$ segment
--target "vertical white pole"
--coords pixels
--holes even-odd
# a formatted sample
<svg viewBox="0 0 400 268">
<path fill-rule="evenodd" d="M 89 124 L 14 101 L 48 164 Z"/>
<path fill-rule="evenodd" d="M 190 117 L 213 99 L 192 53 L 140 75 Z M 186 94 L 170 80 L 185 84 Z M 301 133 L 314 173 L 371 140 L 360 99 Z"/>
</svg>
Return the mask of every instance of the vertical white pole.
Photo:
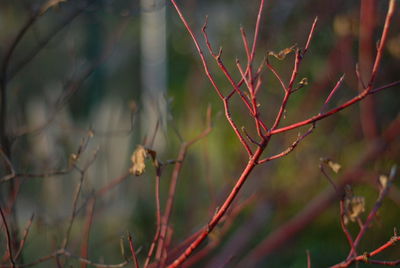
<svg viewBox="0 0 400 268">
<path fill-rule="evenodd" d="M 150 138 L 153 134 L 157 123 L 159 121 L 158 133 L 155 140 L 154 148 L 161 151 L 164 146 L 165 140 L 162 130 L 166 127 L 167 110 L 165 97 L 166 93 L 166 71 L 166 15 L 165 0 L 141 0 L 141 64 L 142 94 L 142 113 L 141 120 L 142 132 Z"/>
</svg>

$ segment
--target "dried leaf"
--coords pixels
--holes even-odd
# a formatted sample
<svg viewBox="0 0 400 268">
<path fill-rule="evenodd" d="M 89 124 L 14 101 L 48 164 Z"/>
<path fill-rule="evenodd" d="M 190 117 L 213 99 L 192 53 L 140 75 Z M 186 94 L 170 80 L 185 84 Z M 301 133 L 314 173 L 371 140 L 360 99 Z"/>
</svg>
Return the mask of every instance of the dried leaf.
<svg viewBox="0 0 400 268">
<path fill-rule="evenodd" d="M 304 86 L 308 85 L 308 78 L 305 77 L 303 78 L 302 79 L 299 83 L 298 86 L 299 84 L 299 88 L 300 88 Z"/>
<path fill-rule="evenodd" d="M 350 221 L 354 222 L 365 210 L 365 198 L 360 196 L 353 196 L 351 197 L 346 197 L 345 200 L 345 210 L 344 223 L 346 224 Z"/>
<path fill-rule="evenodd" d="M 43 5 L 40 10 L 40 15 L 42 15 L 48 11 L 48 9 L 52 8 L 54 6 L 58 5 L 63 2 L 65 2 L 68 0 L 49 0 L 44 4 Z"/>
<path fill-rule="evenodd" d="M 320 161 L 325 164 L 329 166 L 332 170 L 333 171 L 336 173 L 340 172 L 341 166 L 340 164 L 333 161 L 329 158 L 325 158 L 323 157 L 319 159 L 321 160 Z"/>
<path fill-rule="evenodd" d="M 267 55 L 269 56 L 273 56 L 279 60 L 283 60 L 286 56 L 295 50 L 296 45 L 291 46 L 293 47 L 289 47 L 282 50 L 278 53 L 272 52 L 274 51 L 269 51 Z"/>
<path fill-rule="evenodd" d="M 381 184 L 382 189 L 385 189 L 387 187 L 389 179 L 386 175 L 380 175 L 379 179 L 379 183 Z"/>
<path fill-rule="evenodd" d="M 139 176 L 143 174 L 145 170 L 145 161 L 148 156 L 148 151 L 142 145 L 138 145 L 136 149 L 133 153 L 131 159 L 133 165 L 132 166 L 130 170 L 131 173 L 137 176 Z"/>
<path fill-rule="evenodd" d="M 338 173 L 340 171 L 341 167 L 341 165 L 331 160 L 328 160 L 327 163 L 330 168 L 336 173 Z"/>
</svg>

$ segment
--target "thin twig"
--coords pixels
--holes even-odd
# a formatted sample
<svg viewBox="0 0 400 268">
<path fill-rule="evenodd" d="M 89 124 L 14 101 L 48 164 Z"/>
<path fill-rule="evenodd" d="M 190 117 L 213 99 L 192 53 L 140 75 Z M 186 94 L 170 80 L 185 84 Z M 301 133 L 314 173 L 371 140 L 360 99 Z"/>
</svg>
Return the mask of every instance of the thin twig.
<svg viewBox="0 0 400 268">
<path fill-rule="evenodd" d="M 357 78 L 361 85 L 363 90 L 364 90 L 368 87 L 365 84 L 365 83 L 362 78 L 360 72 L 359 64 L 356 64 L 355 70 Z"/>
<path fill-rule="evenodd" d="M 247 132 L 245 127 L 242 127 L 242 130 L 245 134 L 249 141 L 258 146 L 260 146 L 260 143 L 259 143 L 251 137 L 249 133 Z"/>
<path fill-rule="evenodd" d="M 225 111 L 225 116 L 230 124 L 232 128 L 236 134 L 239 140 L 242 144 L 246 151 L 249 157 L 250 157 L 254 154 L 253 153 L 250 147 L 241 134 L 238 128 L 233 120 L 231 116 L 229 103 L 228 100 L 223 100 L 224 107 Z"/>
<path fill-rule="evenodd" d="M 314 20 L 309 34 L 308 37 L 303 53 L 303 55 L 307 52 L 311 43 L 311 40 L 313 36 L 316 26 L 316 25 L 318 21 L 318 17 L 314 17 L 316 18 Z"/>
<path fill-rule="evenodd" d="M 368 253 L 368 252 L 361 255 L 359 255 L 336 265 L 330 267 L 333 268 L 341 268 L 348 267 L 354 263 L 355 262 L 361 262 L 368 263 L 377 264 L 385 266 L 396 266 L 400 264 L 400 260 L 391 261 L 387 261 L 375 260 L 369 258 L 372 257 L 382 252 L 388 248 L 393 246 L 400 241 L 400 236 L 393 236 L 390 240 L 383 245 L 376 249 Z"/>
<path fill-rule="evenodd" d="M 254 168 L 258 163 L 260 157 L 269 141 L 271 135 L 289 130 L 289 128 L 299 127 L 299 124 L 306 125 L 318 120 L 313 119 L 307 123 L 301 122 L 297 123 L 290 126 L 278 129 L 278 125 L 284 113 L 287 102 L 297 76 L 299 67 L 304 55 L 308 48 L 315 29 L 316 19 L 311 28 L 304 51 L 297 50 L 296 53 L 294 66 L 287 90 L 274 124 L 269 133 L 267 138 L 263 139 L 259 146 L 251 156 L 245 168 L 227 197 L 219 209 L 211 219 L 206 227 L 201 230 L 198 235 L 186 248 L 168 267 L 179 267 L 205 239 L 213 230 L 222 219 L 236 197 L 241 188 Z M 212 76 L 209 74 L 207 65 L 197 40 L 178 6 L 174 0 L 170 0 L 194 42 L 200 56 L 207 75 L 215 88 L 218 88 Z M 221 60 L 221 51 L 217 55 L 213 53 L 211 48 L 212 55 L 216 58 L 219 67 L 228 79 L 235 90 L 239 95 L 241 91 L 233 81 Z M 365 97 L 369 92 L 361 94 L 354 99 L 333 111 L 328 112 L 327 114 L 319 115 L 320 119 L 333 114 L 355 103 Z M 230 118 L 229 107 L 227 103 L 227 98 L 223 98 L 218 89 L 220 97 L 223 101 L 227 119 L 232 124 L 232 119 Z M 234 128 L 239 139 L 243 139 L 239 132 Z M 247 103 L 247 99 L 242 98 L 251 112 L 251 108 Z M 161 248 L 160 256 L 164 253 L 163 248 Z M 378 67 L 381 59 L 377 59 L 377 65 Z M 387 25 L 390 25 L 390 20 L 387 20 Z M 386 33 L 389 27 L 385 27 Z M 232 97 L 231 93 L 228 97 Z M 253 112 L 252 117 L 255 117 Z M 384 43 L 384 38 L 382 43 Z"/>
<path fill-rule="evenodd" d="M 165 249 L 166 244 L 166 240 L 168 233 L 168 226 L 170 217 L 172 210 L 175 197 L 175 193 L 178 179 L 188 148 L 195 143 L 209 134 L 212 128 L 211 123 L 211 107 L 208 107 L 207 112 L 207 119 L 206 128 L 198 136 L 187 142 L 184 142 L 181 146 L 175 166 L 172 174 L 171 179 L 168 196 L 163 216 L 161 218 L 161 228 L 159 237 L 158 242 L 156 254 L 156 260 L 160 261 Z"/>
<path fill-rule="evenodd" d="M 93 221 L 94 211 L 96 200 L 94 197 L 89 200 L 86 211 L 86 221 L 83 229 L 81 249 L 81 257 L 84 258 L 88 258 L 88 254 L 89 242 L 90 232 Z M 82 263 L 81 266 L 82 268 L 86 268 L 88 264 Z"/>
<path fill-rule="evenodd" d="M 325 158 L 321 158 L 321 162 L 319 166 L 321 172 L 332 186 L 333 187 L 335 191 L 338 195 L 339 197 L 339 190 L 336 184 L 335 184 L 333 180 L 328 174 L 325 170 L 324 167 Z"/>
<path fill-rule="evenodd" d="M 336 84 L 326 99 L 323 106 L 322 107 L 320 111 L 320 113 L 321 115 L 324 111 L 327 105 L 337 90 L 341 85 L 343 82 L 343 78 L 344 80 L 345 75 L 342 75 L 341 77 Z"/>
<path fill-rule="evenodd" d="M 299 135 L 297 139 L 285 150 L 280 153 L 258 161 L 258 164 L 261 164 L 274 160 L 285 156 L 294 150 L 300 142 L 313 132 L 313 131 L 315 128 L 315 124 L 313 124 L 308 130 L 307 132 L 302 135 Z"/>
<path fill-rule="evenodd" d="M 11 262 L 11 267 L 14 268 L 15 266 L 15 264 L 12 249 L 12 242 L 10 232 L 5 216 L 3 212 L 3 210 L 0 206 L 0 212 L 1 216 L 5 229 L 5 233 L 7 241 L 7 247 L 9 258 L 10 264 Z"/>
<path fill-rule="evenodd" d="M 376 88 L 372 90 L 371 89 L 371 94 L 374 94 L 380 91 L 388 88 L 395 87 L 395 86 L 400 85 L 400 80 L 398 80 L 380 87 Z"/>
<path fill-rule="evenodd" d="M 287 87 L 284 82 L 282 78 L 278 72 L 269 62 L 268 57 L 267 57 L 265 61 L 266 63 L 266 65 L 269 69 L 274 75 L 278 80 L 281 85 L 282 89 L 283 89 L 285 93 L 286 92 L 288 91 Z"/>
<path fill-rule="evenodd" d="M 136 253 L 134 247 L 131 234 L 129 232 L 128 234 L 128 238 L 130 249 L 132 256 L 132 257 L 134 261 L 134 266 L 135 268 L 139 268 L 139 264 Z"/>
<path fill-rule="evenodd" d="M 8 166 L 8 170 L 12 171 L 11 172 L 11 173 L 4 176 L 0 179 L 0 183 L 7 181 L 15 177 L 16 177 L 16 173 L 12 163 L 11 162 L 9 158 L 3 150 L 4 149 L 0 148 L 0 153 L 5 162 Z"/>
<path fill-rule="evenodd" d="M 21 60 L 15 64 L 15 67 L 11 69 L 8 73 L 7 78 L 7 82 L 9 82 L 30 62 L 38 55 L 40 51 L 42 51 L 53 38 L 67 26 L 76 18 L 86 10 L 95 0 L 86 1 L 86 4 L 81 6 L 80 4 L 77 5 L 78 7 L 70 12 L 64 19 L 53 28 L 51 30 L 45 37 L 38 41 L 36 46 Z"/>
<path fill-rule="evenodd" d="M 80 194 L 82 188 L 83 182 L 85 175 L 86 174 L 82 173 L 78 184 L 76 187 L 75 193 L 73 197 L 72 204 L 72 208 L 71 215 L 69 219 L 67 227 L 62 244 L 61 248 L 64 249 L 66 249 L 67 248 L 73 223 L 75 219 L 76 215 L 78 201 Z"/>
<path fill-rule="evenodd" d="M 371 78 L 366 89 L 361 92 L 356 96 L 349 100 L 343 104 L 325 113 L 317 115 L 303 121 L 298 122 L 288 126 L 275 129 L 271 130 L 270 135 L 272 135 L 288 131 L 311 123 L 315 122 L 338 112 L 360 101 L 369 95 L 378 92 L 383 89 L 391 87 L 399 84 L 398 81 L 391 83 L 378 89 L 373 90 L 373 83 L 377 74 L 378 68 L 379 68 L 384 47 L 386 43 L 387 37 L 389 31 L 393 16 L 395 7 L 395 0 L 391 0 L 389 3 L 389 7 L 388 9 L 382 34 L 374 64 L 373 70 L 371 76 Z"/>
<path fill-rule="evenodd" d="M 372 221 L 375 217 L 378 210 L 382 205 L 383 200 L 389 192 L 389 190 L 392 185 L 392 181 L 393 181 L 396 174 L 397 169 L 395 165 L 391 170 L 387 184 L 384 187 L 380 192 L 379 196 L 373 208 L 370 212 L 367 218 L 357 236 L 354 241 L 354 246 L 351 250 L 348 256 L 348 258 L 352 257 L 355 253 L 355 249 L 356 249 L 360 241 L 364 235 L 366 231 L 370 226 Z"/>
<path fill-rule="evenodd" d="M 340 200 L 340 215 L 339 219 L 340 221 L 341 227 L 347 239 L 350 246 L 350 249 L 355 252 L 356 252 L 356 250 L 353 239 L 349 231 L 346 226 L 346 224 L 344 221 L 345 213 L 346 213 L 344 197 Z"/>
<path fill-rule="evenodd" d="M 33 222 L 34 214 L 32 214 L 27 224 L 26 225 L 22 238 L 20 241 L 20 245 L 19 249 L 16 253 L 14 259 L 17 261 L 20 256 L 22 252 L 27 238 L 29 234 L 30 229 Z"/>
<path fill-rule="evenodd" d="M 77 207 L 79 198 L 82 188 L 84 180 L 86 176 L 86 172 L 95 159 L 98 151 L 95 151 L 95 152 L 82 171 L 75 164 L 75 167 L 79 170 L 80 170 L 80 179 L 78 184 L 76 187 L 75 193 L 73 197 L 72 204 L 72 210 L 68 225 L 65 234 L 62 244 L 61 249 L 66 249 L 67 248 L 70 237 L 72 226 L 76 217 L 77 211 Z"/>
<path fill-rule="evenodd" d="M 377 52 L 372 70 L 371 75 L 366 92 L 368 93 L 368 91 L 372 90 L 373 84 L 375 80 L 380 64 L 384 48 L 386 44 L 387 39 L 390 27 L 394 13 L 396 4 L 396 0 L 390 0 L 388 9 L 387 14 L 385 20 L 384 26 L 377 51 Z"/>
<path fill-rule="evenodd" d="M 143 267 L 146 268 L 149 264 L 155 248 L 157 242 L 159 238 L 161 227 L 161 216 L 160 195 L 160 183 L 161 171 L 161 167 L 156 167 L 155 189 L 155 193 L 156 211 L 156 231 L 150 247 Z"/>
<path fill-rule="evenodd" d="M 234 82 L 232 77 L 225 66 L 221 58 L 222 50 L 223 49 L 220 49 L 218 54 L 214 53 L 214 52 L 209 41 L 208 35 L 206 31 L 207 25 L 207 19 L 202 29 L 202 31 L 209 53 L 212 55 L 216 62 L 218 66 L 224 74 L 233 88 L 238 94 L 250 112 L 252 111 L 251 105 L 250 104 L 245 95 L 240 89 L 236 83 Z M 222 96 L 221 99 L 225 99 Z"/>
</svg>

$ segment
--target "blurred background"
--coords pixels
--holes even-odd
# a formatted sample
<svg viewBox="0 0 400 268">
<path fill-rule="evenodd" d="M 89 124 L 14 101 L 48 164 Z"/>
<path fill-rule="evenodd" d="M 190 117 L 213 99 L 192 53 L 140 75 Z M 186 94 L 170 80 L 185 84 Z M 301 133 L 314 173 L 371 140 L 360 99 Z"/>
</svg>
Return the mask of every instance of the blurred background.
<svg viewBox="0 0 400 268">
<path fill-rule="evenodd" d="M 156 228 L 155 170 L 150 159 L 146 160 L 146 171 L 140 176 L 128 175 L 132 154 L 139 144 L 155 151 L 160 162 L 177 159 L 181 142 L 191 140 L 205 129 L 207 107 L 212 106 L 212 132 L 189 148 L 178 181 L 170 225 L 173 229 L 170 251 L 207 223 L 227 194 L 246 164 L 247 155 L 225 118 L 222 104 L 207 78 L 193 43 L 171 4 L 162 0 L 4 1 L 0 3 L 0 51 L 3 118 L 3 130 L 1 177 L 1 203 L 20 238 L 34 215 L 19 262 L 30 263 L 53 252 L 62 245 L 75 210 L 67 248 L 73 255 L 81 256 L 86 226 L 90 226 L 87 257 L 94 262 L 110 264 L 123 262 L 121 240 L 128 253 L 127 232 L 132 234 L 140 263 L 144 262 Z M 195 263 L 193 267 L 306 267 L 308 250 L 314 267 L 326 267 L 346 259 L 349 246 L 340 226 L 339 200 L 334 189 L 320 170 L 321 158 L 328 158 L 342 166 L 338 174 L 326 169 L 335 184 L 351 184 L 355 195 L 365 197 L 365 212 L 360 216 L 364 221 L 379 195 L 378 176 L 389 173 L 392 166 L 399 163 L 399 135 L 389 136 L 398 130 L 400 95 L 398 86 L 371 96 L 361 105 L 357 104 L 316 124 L 316 129 L 289 155 L 256 168 L 235 202 L 235 208 L 207 242 L 212 249 Z M 255 63 L 259 64 L 269 51 L 278 52 L 294 45 L 304 47 L 313 19 L 318 16 L 318 24 L 308 53 L 301 66 L 298 82 L 305 77 L 309 83 L 292 95 L 281 126 L 303 120 L 319 113 L 324 101 L 340 77 L 345 74 L 344 82 L 328 106 L 332 108 L 355 96 L 360 88 L 356 73 L 356 63 L 363 81 L 367 83 L 386 14 L 388 1 L 344 1 L 267 1 L 262 19 Z M 250 41 L 253 36 L 259 1 L 186 0 L 179 3 L 189 23 L 206 51 L 201 29 L 208 14 L 208 35 L 214 49 L 223 48 L 223 61 L 237 82 L 240 78 L 235 59 L 247 63 L 239 27 L 244 28 Z M 399 228 L 400 185 L 397 178 L 378 215 L 360 245 L 359 252 L 371 251 L 390 239 L 395 227 Z M 400 22 L 397 9 L 392 25 L 375 86 L 381 86 L 399 79 L 400 57 Z M 268 125 L 272 124 L 284 95 L 279 83 L 270 71 L 265 71 L 258 99 L 263 118 Z M 273 137 L 265 153 L 268 157 L 287 149 L 306 127 Z M 239 127 L 244 126 L 251 136 L 256 134 L 241 99 L 234 95 L 231 103 L 232 115 Z M 270 57 L 270 62 L 287 82 L 290 78 L 294 58 L 292 53 L 282 60 Z M 160 194 L 162 211 L 166 202 L 173 164 L 162 167 Z M 205 53 L 212 72 L 224 94 L 232 89 L 210 55 Z M 398 258 L 399 248 L 387 249 L 379 258 L 386 260 Z M 80 264 L 76 259 L 68 258 L 64 264 L 77 268 Z M 354 237 L 359 229 L 357 223 L 350 222 L 348 226 Z M 6 251 L 6 236 L 1 231 L 1 254 Z M 40 263 L 35 267 L 55 267 L 55 260 Z M 95 195 L 95 206 L 90 202 Z"/>
</svg>

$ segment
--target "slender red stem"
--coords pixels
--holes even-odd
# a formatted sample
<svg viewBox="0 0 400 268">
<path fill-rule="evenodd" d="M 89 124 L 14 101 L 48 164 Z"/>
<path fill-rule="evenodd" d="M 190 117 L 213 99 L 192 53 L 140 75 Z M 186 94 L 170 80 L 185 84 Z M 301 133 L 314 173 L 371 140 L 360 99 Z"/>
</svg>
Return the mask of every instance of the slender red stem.
<svg viewBox="0 0 400 268">
<path fill-rule="evenodd" d="M 139 264 L 136 252 L 134 248 L 134 247 L 131 235 L 129 234 L 128 233 L 128 238 L 130 249 L 132 256 L 132 257 L 134 261 L 134 266 L 132 267 L 136 268 L 139 268 Z"/>
<path fill-rule="evenodd" d="M 232 189 L 230 193 L 220 208 L 207 225 L 199 235 L 186 249 L 173 263 L 168 266 L 169 268 L 178 267 L 181 265 L 204 240 L 208 235 L 214 229 L 226 212 L 235 198 L 251 172 L 257 164 L 257 162 L 261 155 L 265 147 L 266 141 L 262 141 L 264 142 L 258 147 L 253 156 L 249 161 L 246 166 L 246 167 L 237 181 L 235 185 Z"/>
<path fill-rule="evenodd" d="M 300 64 L 309 47 L 316 25 L 317 19 L 315 19 L 311 28 L 305 47 L 303 51 L 297 50 L 293 70 L 288 86 L 286 87 L 280 79 L 282 85 L 285 90 L 285 95 L 273 126 L 269 132 L 267 137 L 263 137 L 262 142 L 257 146 L 254 155 L 236 126 L 230 115 L 228 100 L 232 97 L 235 92 L 239 94 L 251 113 L 251 116 L 257 120 L 257 110 L 250 106 L 248 100 L 243 97 L 243 93 L 240 89 L 238 85 L 245 82 L 249 89 L 250 97 L 255 98 L 253 85 L 254 81 L 252 77 L 248 77 L 248 70 L 250 70 L 252 61 L 253 60 L 262 8 L 264 1 L 261 1 L 260 9 L 255 31 L 255 37 L 251 54 L 248 65 L 249 67 L 244 73 L 239 64 L 238 68 L 243 76 L 237 85 L 223 64 L 221 58 L 221 51 L 217 54 L 213 53 L 212 49 L 205 31 L 205 27 L 203 27 L 203 34 L 205 35 L 206 43 L 210 52 L 216 60 L 219 67 L 228 79 L 233 89 L 226 97 L 222 97 L 218 89 L 217 91 L 224 104 L 225 112 L 226 117 L 240 140 L 250 155 L 249 161 L 229 194 L 219 209 L 209 222 L 205 228 L 204 227 L 186 248 L 168 267 L 177 267 L 181 265 L 205 239 L 221 220 L 232 203 L 243 185 L 254 168 L 259 162 L 260 157 L 269 141 L 272 135 L 302 126 L 313 123 L 323 118 L 338 112 L 343 109 L 359 101 L 368 95 L 372 89 L 372 83 L 367 89 L 357 96 L 340 106 L 332 110 L 286 127 L 278 128 L 280 122 L 284 113 L 285 109 L 287 103 L 297 76 Z M 198 51 L 207 75 L 214 88 L 218 88 L 215 83 L 214 79 L 209 73 L 206 61 L 197 40 L 182 13 L 174 0 L 170 0 L 192 38 Z M 387 33 L 391 20 L 386 19 L 383 36 Z M 386 39 L 382 37 L 382 42 L 379 49 L 382 50 Z M 244 39 L 245 49 L 248 50 L 247 41 L 242 33 Z M 376 63 L 379 68 L 380 57 L 377 56 Z M 279 79 L 280 77 L 277 73 L 274 73 Z M 389 11 L 387 18 L 391 16 Z"/>
<path fill-rule="evenodd" d="M 171 179 L 167 201 L 165 206 L 165 210 L 163 215 L 161 218 L 160 233 L 158 239 L 157 249 L 156 254 L 156 260 L 159 262 L 163 256 L 166 248 L 166 242 L 168 235 L 168 230 L 169 220 L 172 212 L 176 189 L 178 179 L 188 148 L 196 142 L 203 138 L 209 134 L 211 130 L 211 108 L 209 107 L 207 111 L 207 119 L 206 128 L 197 136 L 188 142 L 184 142 L 181 146 L 175 166 L 171 176 Z"/>
<path fill-rule="evenodd" d="M 160 179 L 161 173 L 160 168 L 159 166 L 156 170 L 155 190 L 156 208 L 156 215 L 157 225 L 155 234 L 151 245 L 145 261 L 144 266 L 146 268 L 150 262 L 151 257 L 153 254 L 155 247 L 157 241 L 158 241 L 160 233 L 161 227 L 161 217 L 160 196 Z"/>
<path fill-rule="evenodd" d="M 3 212 L 3 210 L 0 206 L 0 212 L 1 216 L 5 229 L 6 236 L 7 242 L 7 248 L 9 256 L 9 260 L 11 264 L 11 267 L 14 268 L 15 266 L 15 265 L 12 248 L 12 242 L 10 232 L 5 216 Z"/>
<path fill-rule="evenodd" d="M 340 221 L 341 227 L 347 239 L 349 244 L 352 251 L 356 252 L 356 250 L 353 239 L 349 231 L 346 226 L 345 221 L 344 223 L 345 209 L 344 201 L 343 197 L 340 201 Z"/>
<path fill-rule="evenodd" d="M 340 111 L 356 103 L 363 99 L 367 96 L 374 93 L 378 92 L 379 90 L 373 90 L 373 84 L 377 74 L 378 69 L 380 65 L 383 51 L 387 38 L 393 16 L 395 8 L 395 0 L 391 0 L 389 3 L 389 7 L 387 13 L 383 30 L 377 52 L 370 80 L 366 89 L 359 94 L 353 98 L 349 100 L 340 106 L 333 109 L 325 113 L 314 116 L 306 120 L 284 127 L 272 130 L 270 133 L 272 135 L 284 132 L 315 122 Z M 390 85 L 397 85 L 399 82 L 394 82 Z M 382 89 L 387 87 L 383 86 Z"/>
<path fill-rule="evenodd" d="M 390 188 L 396 172 L 396 168 L 392 168 L 392 170 L 390 176 L 389 181 L 386 186 L 382 189 L 376 202 L 373 208 L 370 212 L 366 220 L 362 226 L 357 236 L 354 241 L 354 245 L 351 250 L 348 256 L 348 259 L 353 256 L 356 252 L 355 250 L 359 244 L 366 231 L 370 226 L 372 221 L 375 217 L 380 207 L 382 206 L 383 200 L 388 193 Z"/>
</svg>

